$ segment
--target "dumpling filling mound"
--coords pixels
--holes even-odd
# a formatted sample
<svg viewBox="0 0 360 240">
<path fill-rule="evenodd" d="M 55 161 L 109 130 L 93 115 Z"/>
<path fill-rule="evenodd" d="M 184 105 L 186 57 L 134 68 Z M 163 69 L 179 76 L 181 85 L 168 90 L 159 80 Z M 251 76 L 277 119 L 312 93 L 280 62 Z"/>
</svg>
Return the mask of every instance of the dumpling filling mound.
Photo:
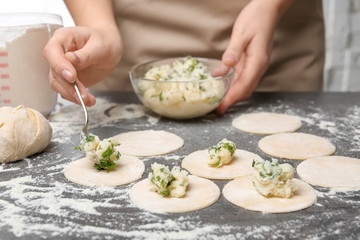
<svg viewBox="0 0 360 240">
<path fill-rule="evenodd" d="M 220 167 L 225 164 L 229 164 L 233 159 L 233 156 L 236 150 L 236 146 L 235 143 L 226 139 L 223 139 L 216 145 L 209 148 L 208 151 L 210 159 L 209 160 L 208 165 L 212 167 Z"/>
<path fill-rule="evenodd" d="M 272 162 L 265 160 L 254 160 L 252 165 L 255 171 L 254 172 L 255 177 L 253 183 L 257 191 L 262 195 L 266 197 L 275 197 L 290 198 L 295 190 L 292 180 L 295 172 L 294 168 L 288 163 L 279 164 L 277 160 L 273 158 Z"/>
<path fill-rule="evenodd" d="M 189 183 L 188 176 L 188 172 L 179 168 L 181 167 L 174 166 L 170 172 L 168 167 L 161 164 L 155 163 L 151 165 L 152 172 L 148 176 L 149 181 L 152 182 L 153 190 L 165 197 L 182 197 L 185 195 L 187 187 Z"/>
<path fill-rule="evenodd" d="M 101 140 L 97 135 L 90 134 L 86 139 L 84 143 L 83 141 L 78 149 L 82 150 L 86 153 L 86 157 L 90 160 L 94 161 L 94 167 L 99 171 L 105 170 L 108 171 L 113 170 L 116 166 L 115 161 L 119 160 L 121 155 L 119 151 L 114 148 L 119 145 L 115 139 L 107 139 Z"/>
</svg>

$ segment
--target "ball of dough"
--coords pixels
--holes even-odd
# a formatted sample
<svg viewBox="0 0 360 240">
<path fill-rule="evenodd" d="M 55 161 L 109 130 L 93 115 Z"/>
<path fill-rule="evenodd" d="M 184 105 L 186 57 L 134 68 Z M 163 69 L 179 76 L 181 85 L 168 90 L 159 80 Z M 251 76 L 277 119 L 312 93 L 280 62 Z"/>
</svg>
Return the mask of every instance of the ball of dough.
<svg viewBox="0 0 360 240">
<path fill-rule="evenodd" d="M 16 161 L 42 151 L 48 146 L 52 136 L 52 129 L 46 118 L 39 112 L 33 109 L 25 107 L 21 105 L 15 108 L 9 107 L 0 107 L 0 163 L 6 163 Z"/>
</svg>

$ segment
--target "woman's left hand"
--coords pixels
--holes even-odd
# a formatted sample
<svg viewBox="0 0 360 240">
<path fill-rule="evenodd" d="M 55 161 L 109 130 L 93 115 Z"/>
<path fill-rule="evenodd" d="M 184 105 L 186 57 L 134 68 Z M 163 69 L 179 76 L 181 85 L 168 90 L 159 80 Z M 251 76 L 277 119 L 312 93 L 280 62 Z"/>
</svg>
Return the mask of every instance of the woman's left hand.
<svg viewBox="0 0 360 240">
<path fill-rule="evenodd" d="M 227 94 L 219 105 L 217 110 L 219 114 L 223 114 L 230 106 L 236 102 L 249 98 L 257 86 L 260 79 L 267 69 L 271 52 L 274 36 L 274 32 L 276 25 L 280 18 L 286 10 L 293 2 L 293 0 L 276 0 L 272 1 L 264 0 L 253 0 L 242 10 L 235 22 L 229 45 L 223 54 L 221 66 L 213 70 L 212 75 L 217 76 L 223 75 L 227 73 L 231 67 L 235 67 L 234 79 Z"/>
</svg>

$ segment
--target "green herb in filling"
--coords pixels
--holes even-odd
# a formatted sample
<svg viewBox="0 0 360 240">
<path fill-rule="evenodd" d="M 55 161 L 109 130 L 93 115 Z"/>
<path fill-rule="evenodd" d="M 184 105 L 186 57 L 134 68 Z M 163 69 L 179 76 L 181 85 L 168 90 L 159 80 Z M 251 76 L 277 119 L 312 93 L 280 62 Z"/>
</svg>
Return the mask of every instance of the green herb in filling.
<svg viewBox="0 0 360 240">
<path fill-rule="evenodd" d="M 163 100 L 162 91 L 161 93 L 152 95 L 151 97 L 155 98 L 159 98 L 159 101 L 162 101 Z"/>
<path fill-rule="evenodd" d="M 113 154 L 114 150 L 109 147 L 108 149 L 103 152 L 102 157 L 105 159 L 111 158 L 109 157 Z"/>
<path fill-rule="evenodd" d="M 165 197 L 171 196 L 170 195 L 170 190 L 166 190 L 159 193 Z"/>
<path fill-rule="evenodd" d="M 212 164 L 207 164 L 212 167 L 216 167 L 220 165 L 221 161 L 221 159 L 219 159 L 216 163 Z"/>
<path fill-rule="evenodd" d="M 228 150 L 229 150 L 229 151 L 232 157 L 235 151 L 235 148 L 233 144 L 231 143 L 225 142 L 227 143 L 222 143 L 221 146 L 222 147 Z"/>
<path fill-rule="evenodd" d="M 86 138 L 86 142 L 91 142 L 95 139 L 95 135 L 90 135 Z"/>
<path fill-rule="evenodd" d="M 116 166 L 115 162 L 111 160 L 100 160 L 99 163 L 94 163 L 94 168 L 95 168 L 99 171 L 106 170 L 108 173 L 111 169 L 112 171 Z"/>
</svg>

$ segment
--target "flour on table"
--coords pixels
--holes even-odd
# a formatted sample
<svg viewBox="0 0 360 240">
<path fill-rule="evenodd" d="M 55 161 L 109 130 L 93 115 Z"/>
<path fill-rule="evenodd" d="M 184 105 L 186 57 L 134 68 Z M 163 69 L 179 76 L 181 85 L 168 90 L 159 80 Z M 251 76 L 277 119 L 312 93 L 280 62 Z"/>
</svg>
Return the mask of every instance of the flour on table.
<svg viewBox="0 0 360 240">
<path fill-rule="evenodd" d="M 247 132 L 259 134 L 270 134 L 286 132 L 293 132 L 297 130 L 301 127 L 301 121 L 298 117 L 285 114 L 274 113 L 268 112 L 256 112 L 258 113 L 243 114 L 236 118 L 232 122 L 232 126 L 242 131 Z"/>
<path fill-rule="evenodd" d="M 305 181 L 312 184 L 324 187 L 345 189 L 352 190 L 360 190 L 360 159 L 353 158 L 341 156 L 324 156 L 326 157 L 321 157 L 309 159 L 302 162 L 298 165 L 297 170 L 298 175 Z"/>
<path fill-rule="evenodd" d="M 144 163 L 136 157 L 130 156 L 122 155 L 116 165 L 115 169 L 108 172 L 106 171 L 97 171 L 93 166 L 95 161 L 92 161 L 87 158 L 83 158 L 70 163 L 64 170 L 64 174 L 67 179 L 75 183 L 88 186 L 115 186 L 127 184 L 137 180 L 141 178 L 145 169 Z"/>
<path fill-rule="evenodd" d="M 76 160 L 83 155 L 78 151 L 64 151 L 64 149 L 72 149 L 83 125 L 84 118 L 81 106 L 75 105 L 63 108 L 49 120 L 54 130 L 54 134 L 51 145 L 51 150 L 27 160 L 8 164 L 0 164 L 0 174 L 3 178 L 0 182 L 0 228 L 11 237 L 15 236 L 21 239 L 46 237 L 60 239 L 80 238 L 85 239 L 186 239 L 268 239 L 290 235 L 295 239 L 327 239 L 330 235 L 340 239 L 347 234 L 358 239 L 360 235 L 356 231 L 360 225 L 360 217 L 353 213 L 349 213 L 349 208 L 355 210 L 360 209 L 359 191 L 338 191 L 338 189 L 315 187 L 318 193 L 317 203 L 303 212 L 291 214 L 273 215 L 250 212 L 228 202 L 222 197 L 213 205 L 202 210 L 183 214 L 164 214 L 154 213 L 140 209 L 129 199 L 128 192 L 135 183 L 114 187 L 91 187 L 69 183 L 62 172 L 71 160 Z M 305 104 L 309 104 L 306 112 L 286 101 L 280 101 L 259 106 L 243 102 L 236 104 L 248 107 L 248 112 L 261 111 L 274 111 L 299 116 L 305 128 L 311 130 L 320 128 L 321 133 L 338 147 L 339 153 L 343 148 L 338 143 L 346 144 L 345 153 L 357 157 L 360 147 L 360 130 L 358 122 L 360 118 L 360 106 L 345 107 L 345 114 L 329 113 L 318 105 L 306 100 Z M 126 104 L 112 102 L 103 97 L 98 97 L 97 106 L 89 108 L 90 116 L 90 128 L 121 129 L 129 124 L 128 129 L 139 130 L 162 126 L 162 120 L 144 110 L 142 106 L 137 104 Z M 214 129 L 208 126 L 219 119 L 207 116 L 199 120 L 204 124 L 196 124 L 196 128 L 205 135 L 211 132 L 220 133 L 235 133 L 231 126 L 231 121 Z M 167 155 L 140 158 L 147 163 L 157 160 L 176 162 L 182 160 L 189 152 L 181 150 L 189 149 L 187 143 L 185 148 Z M 235 118 L 240 112 L 230 107 L 227 117 Z M 261 136 L 252 135 L 249 144 L 256 149 L 257 139 Z M 179 124 L 178 132 L 184 131 L 184 138 L 188 132 L 188 123 L 183 126 Z M 224 203 L 226 207 L 219 217 L 207 214 L 216 213 L 221 210 Z M 254 217 L 265 220 L 257 223 L 245 220 Z M 228 220 L 229 215 L 239 219 L 244 222 Z M 204 143 L 203 148 L 209 145 Z M 114 116 L 115 111 L 119 116 Z M 343 216 L 349 216 L 346 220 Z"/>
<path fill-rule="evenodd" d="M 182 164 L 182 168 L 186 169 L 192 174 L 197 176 L 206 178 L 211 179 L 218 179 L 220 180 L 233 179 L 237 177 L 248 175 L 253 173 L 252 162 L 255 159 L 261 159 L 258 155 L 244 150 L 237 149 L 234 154 L 234 158 L 230 164 L 221 166 L 220 168 L 208 166 L 209 158 L 208 150 L 202 150 L 196 151 L 190 154 L 183 159 Z"/>
<path fill-rule="evenodd" d="M 281 133 L 268 136 L 261 139 L 258 144 L 259 148 L 264 152 L 272 156 L 289 159 L 302 160 L 314 157 L 324 156 L 333 154 L 336 148 L 330 141 L 324 138 L 317 136 L 309 134 L 303 133 Z"/>
<path fill-rule="evenodd" d="M 252 182 L 253 180 L 253 176 L 248 176 L 240 177 L 226 184 L 223 190 L 224 197 L 229 201 L 234 204 L 241 207 L 252 211 L 256 211 L 268 213 L 279 213 L 292 212 L 304 209 L 309 207 L 315 203 L 317 198 L 315 190 L 308 184 L 297 179 L 292 180 L 295 186 L 295 190 L 294 195 L 290 198 L 266 197 L 263 196 L 257 192 Z"/>
<path fill-rule="evenodd" d="M 201 209 L 211 205 L 219 199 L 220 195 L 220 190 L 216 184 L 209 180 L 205 179 L 196 176 L 188 175 L 189 181 L 188 188 L 184 197 L 179 198 L 173 197 L 164 197 L 158 193 L 157 193 L 152 190 L 152 186 L 149 180 L 145 179 L 135 184 L 131 189 L 129 194 L 132 201 L 139 207 L 145 209 L 149 211 L 163 213 L 177 213 L 193 211 Z"/>
<path fill-rule="evenodd" d="M 120 145 L 118 148 L 121 154 L 125 154 L 135 156 L 153 156 L 166 154 L 177 150 L 181 148 L 184 144 L 184 140 L 178 136 L 172 133 L 166 131 L 158 130 L 145 130 L 143 131 L 134 131 L 130 132 L 122 133 L 113 137 L 117 140 Z"/>
<path fill-rule="evenodd" d="M 124 119 L 133 119 L 146 117 L 150 126 L 154 126 L 159 120 L 147 114 L 143 105 L 135 104 L 121 104 L 112 102 L 102 97 L 98 97 L 96 105 L 97 106 L 88 108 L 88 113 L 90 118 L 89 123 L 89 130 L 99 127 L 114 126 L 115 122 Z M 66 143 L 70 141 L 72 135 L 79 134 L 79 136 L 84 123 L 84 114 L 82 108 L 78 104 L 60 103 L 59 105 L 69 104 L 65 107 L 58 106 L 57 109 L 48 118 L 52 127 L 54 132 L 52 141 L 59 143 Z"/>
</svg>

